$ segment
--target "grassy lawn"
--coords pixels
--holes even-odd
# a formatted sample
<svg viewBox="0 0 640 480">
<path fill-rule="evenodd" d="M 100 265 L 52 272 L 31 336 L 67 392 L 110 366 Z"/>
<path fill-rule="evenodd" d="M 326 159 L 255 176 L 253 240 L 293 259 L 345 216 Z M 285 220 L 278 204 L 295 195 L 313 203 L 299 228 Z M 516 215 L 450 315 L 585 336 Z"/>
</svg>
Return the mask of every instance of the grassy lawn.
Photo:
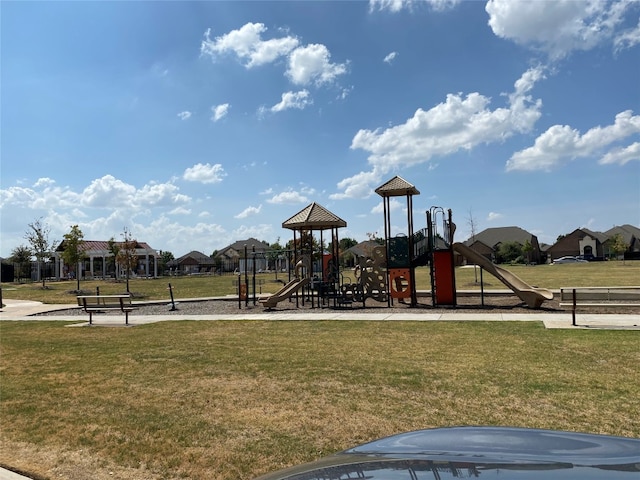
<svg viewBox="0 0 640 480">
<path fill-rule="evenodd" d="M 625 331 L 587 331 L 545 330 L 539 323 L 429 322 L 168 322 L 130 328 L 66 328 L 63 322 L 2 322 L 0 462 L 47 478 L 84 479 L 249 479 L 268 471 L 315 458 L 380 437 L 413 429 L 457 425 L 502 425 L 547 428 L 640 437 L 640 332 Z"/>
<path fill-rule="evenodd" d="M 550 289 L 573 286 L 615 286 L 636 285 L 640 284 L 640 261 L 611 261 L 578 264 L 523 266 L 503 266 L 517 275 L 529 284 Z M 175 298 L 197 298 L 228 295 L 235 294 L 237 288 L 232 285 L 236 278 L 233 274 L 223 276 L 191 276 L 151 279 L 131 279 L 130 290 L 134 295 L 136 300 L 162 300 L 169 299 L 168 283 L 172 285 Z M 35 300 L 53 304 L 76 303 L 76 281 L 47 282 L 47 288 L 43 290 L 40 283 L 3 284 L 3 298 L 14 299 Z M 94 294 L 99 287 L 101 294 L 126 293 L 126 282 L 106 281 L 81 281 L 81 290 L 88 294 Z M 480 284 L 475 282 L 474 268 L 456 268 L 456 284 L 458 289 L 480 289 Z M 283 285 L 276 281 L 275 274 L 256 274 L 256 290 L 273 293 Z M 431 290 L 431 281 L 428 267 L 421 267 L 416 270 L 416 284 L 418 290 Z M 486 289 L 501 289 L 506 288 L 500 281 L 485 272 L 482 278 Z M 355 281 L 351 271 L 345 271 L 344 275 Z M 278 274 L 278 280 L 287 280 L 286 274 Z M 250 286 L 253 278 L 249 274 Z M 244 282 L 244 276 L 240 279 Z"/>
</svg>

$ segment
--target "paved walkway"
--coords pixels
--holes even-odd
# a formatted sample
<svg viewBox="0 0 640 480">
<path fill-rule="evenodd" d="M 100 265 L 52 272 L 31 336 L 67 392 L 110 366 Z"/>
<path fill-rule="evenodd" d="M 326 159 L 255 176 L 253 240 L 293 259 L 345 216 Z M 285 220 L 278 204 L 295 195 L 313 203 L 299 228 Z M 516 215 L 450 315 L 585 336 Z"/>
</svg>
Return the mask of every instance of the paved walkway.
<svg viewBox="0 0 640 480">
<path fill-rule="evenodd" d="M 621 329 L 640 330 L 640 314 L 576 314 L 576 326 L 572 325 L 571 313 L 541 313 L 533 311 L 529 313 L 465 313 L 464 311 L 432 312 L 421 310 L 398 312 L 391 309 L 387 312 L 347 311 L 343 310 L 323 309 L 321 311 L 287 312 L 244 313 L 205 315 L 129 315 L 129 326 L 169 321 L 190 320 L 218 321 L 227 320 L 285 321 L 320 320 L 400 321 L 536 321 L 543 322 L 546 328 L 591 329 Z M 39 302 L 4 299 L 5 306 L 0 312 L 0 320 L 9 321 L 76 321 L 72 326 L 88 326 L 88 317 L 53 315 L 56 310 L 63 310 L 71 308 L 78 308 L 77 304 L 63 305 L 46 305 Z M 124 326 L 124 315 L 94 315 L 93 326 Z M 48 316 L 33 316 L 33 314 L 49 312 Z"/>
<path fill-rule="evenodd" d="M 0 469 L 0 480 L 30 480 L 30 478 L 16 473 L 12 471 L 1 468 Z"/>
</svg>

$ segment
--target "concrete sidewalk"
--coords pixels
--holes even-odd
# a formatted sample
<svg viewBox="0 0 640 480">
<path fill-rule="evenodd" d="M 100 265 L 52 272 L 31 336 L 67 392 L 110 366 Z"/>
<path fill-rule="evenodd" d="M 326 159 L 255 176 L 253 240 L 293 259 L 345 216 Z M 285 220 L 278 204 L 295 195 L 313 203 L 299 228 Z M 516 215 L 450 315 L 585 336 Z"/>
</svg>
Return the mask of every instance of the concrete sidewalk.
<svg viewBox="0 0 640 480">
<path fill-rule="evenodd" d="M 430 312 L 424 309 L 412 311 L 398 312 L 394 310 L 370 312 L 362 310 L 345 310 L 321 309 L 316 311 L 293 312 L 289 311 L 280 313 L 276 311 L 257 313 L 245 313 L 241 311 L 233 314 L 198 315 L 129 315 L 129 326 L 133 326 L 168 321 L 192 320 L 209 321 L 251 320 L 256 321 L 316 321 L 323 320 L 382 321 L 540 321 L 549 329 L 565 328 L 570 329 L 619 329 L 640 330 L 640 314 L 576 314 L 576 326 L 572 325 L 571 312 L 541 313 L 534 311 L 530 313 L 465 313 L 464 311 Z M 79 307 L 75 304 L 65 305 L 46 305 L 39 302 L 16 300 L 5 300 L 5 306 L 0 313 L 0 321 L 68 321 L 75 322 L 72 326 L 89 326 L 88 317 L 79 317 L 75 315 L 54 315 L 55 311 Z M 124 315 L 94 315 L 93 326 L 125 326 Z M 45 312 L 51 313 L 46 316 L 33 316 Z"/>
</svg>

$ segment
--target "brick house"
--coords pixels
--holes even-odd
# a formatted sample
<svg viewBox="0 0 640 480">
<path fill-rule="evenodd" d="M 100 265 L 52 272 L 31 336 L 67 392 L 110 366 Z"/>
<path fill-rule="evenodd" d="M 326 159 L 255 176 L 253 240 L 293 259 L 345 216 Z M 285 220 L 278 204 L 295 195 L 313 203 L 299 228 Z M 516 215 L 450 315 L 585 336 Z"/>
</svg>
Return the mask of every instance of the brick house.
<svg viewBox="0 0 640 480">
<path fill-rule="evenodd" d="M 523 246 L 529 241 L 533 251 L 529 252 L 529 262 L 534 263 L 541 263 L 543 257 L 540 244 L 536 236 L 523 229 L 516 226 L 511 226 L 507 227 L 499 227 L 485 229 L 463 243 L 488 259 L 495 262 L 497 254 L 501 244 L 507 242 L 516 242 Z"/>
</svg>

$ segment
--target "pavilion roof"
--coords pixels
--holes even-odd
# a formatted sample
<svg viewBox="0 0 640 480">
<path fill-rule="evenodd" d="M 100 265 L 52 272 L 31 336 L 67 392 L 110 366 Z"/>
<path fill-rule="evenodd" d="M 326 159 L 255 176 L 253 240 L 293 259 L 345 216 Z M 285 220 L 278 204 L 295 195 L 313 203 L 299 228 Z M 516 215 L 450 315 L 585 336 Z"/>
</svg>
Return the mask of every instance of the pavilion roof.
<svg viewBox="0 0 640 480">
<path fill-rule="evenodd" d="M 348 223 L 317 203 L 313 202 L 302 210 L 291 217 L 282 223 L 282 227 L 293 230 L 303 228 L 311 230 L 319 230 L 337 227 L 346 227 Z"/>
<path fill-rule="evenodd" d="M 395 176 L 379 187 L 374 191 L 382 197 L 388 197 L 420 194 L 416 187 L 399 176 Z"/>
</svg>

